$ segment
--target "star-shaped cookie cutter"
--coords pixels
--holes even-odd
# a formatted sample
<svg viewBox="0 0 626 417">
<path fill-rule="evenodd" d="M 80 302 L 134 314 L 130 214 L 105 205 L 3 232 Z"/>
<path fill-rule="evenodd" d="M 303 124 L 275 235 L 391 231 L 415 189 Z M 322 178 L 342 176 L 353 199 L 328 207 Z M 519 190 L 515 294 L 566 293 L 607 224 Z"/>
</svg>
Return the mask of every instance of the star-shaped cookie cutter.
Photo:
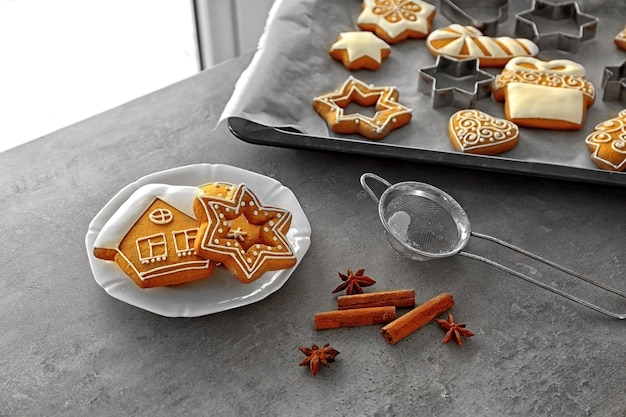
<svg viewBox="0 0 626 417">
<path fill-rule="evenodd" d="M 601 84 L 603 89 L 603 100 L 626 101 L 626 60 L 621 66 L 608 66 L 604 68 L 602 82 Z"/>
<path fill-rule="evenodd" d="M 467 26 L 473 26 L 477 28 L 486 36 L 496 36 L 499 23 L 506 21 L 508 17 L 508 12 L 509 0 L 441 0 L 440 9 L 442 14 L 450 20 L 455 23 Z M 495 10 L 495 18 L 489 19 L 481 19 L 469 12 L 479 9 L 483 10 Z"/>
<path fill-rule="evenodd" d="M 532 8 L 517 14 L 515 32 L 519 36 L 528 38 L 537 44 L 541 50 L 555 49 L 575 54 L 578 50 L 581 42 L 594 38 L 599 20 L 598 18 L 581 12 L 579 5 L 576 1 L 557 3 L 545 0 L 534 0 Z M 537 23 L 540 19 L 545 19 L 553 21 L 561 21 L 570 20 L 574 22 L 578 29 L 578 34 L 573 34 L 560 31 L 556 31 L 540 32 Z"/>
<path fill-rule="evenodd" d="M 431 96 L 433 108 L 448 106 L 455 106 L 461 108 L 473 108 L 477 99 L 490 96 L 492 87 L 493 75 L 479 69 L 479 61 L 475 58 L 459 60 L 440 54 L 434 66 L 419 69 L 418 90 Z"/>
</svg>

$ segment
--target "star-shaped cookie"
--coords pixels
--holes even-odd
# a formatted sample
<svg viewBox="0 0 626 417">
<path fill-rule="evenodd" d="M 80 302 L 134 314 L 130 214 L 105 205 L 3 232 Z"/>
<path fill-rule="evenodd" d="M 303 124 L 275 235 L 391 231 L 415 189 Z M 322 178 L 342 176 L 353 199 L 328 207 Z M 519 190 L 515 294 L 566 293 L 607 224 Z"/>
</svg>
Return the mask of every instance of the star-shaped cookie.
<svg viewBox="0 0 626 417">
<path fill-rule="evenodd" d="M 431 24 L 436 12 L 436 8 L 430 4 L 420 0 L 363 0 L 362 10 L 357 19 L 357 24 L 360 29 L 373 32 L 382 39 L 391 44 L 400 42 L 409 38 L 425 38 L 431 30 Z"/>
<path fill-rule="evenodd" d="M 412 116 L 412 110 L 398 103 L 399 93 L 395 87 L 379 87 L 365 84 L 351 75 L 336 91 L 313 98 L 313 107 L 324 119 L 334 132 L 346 134 L 358 133 L 370 139 L 378 140 L 383 138 L 391 131 L 408 123 Z M 374 106 L 375 114 L 369 117 L 357 112 L 346 114 L 345 109 L 353 102 L 363 106 Z"/>
<path fill-rule="evenodd" d="M 336 60 L 341 61 L 348 70 L 368 69 L 373 70 L 377 70 L 381 65 L 383 60 L 388 57 L 391 51 L 390 47 L 386 42 L 370 32 L 353 31 L 340 33 L 338 39 L 330 48 L 329 52 L 330 56 Z"/>
<path fill-rule="evenodd" d="M 292 221 L 292 215 L 288 210 L 270 206 L 264 206 L 257 197 L 247 186 L 242 184 L 231 188 L 219 195 L 212 190 L 199 196 L 194 203 L 194 212 L 200 224 L 195 246 L 197 253 L 206 258 L 223 264 L 233 276 L 243 283 L 250 283 L 268 271 L 288 268 L 296 264 L 296 257 L 286 237 Z"/>
</svg>

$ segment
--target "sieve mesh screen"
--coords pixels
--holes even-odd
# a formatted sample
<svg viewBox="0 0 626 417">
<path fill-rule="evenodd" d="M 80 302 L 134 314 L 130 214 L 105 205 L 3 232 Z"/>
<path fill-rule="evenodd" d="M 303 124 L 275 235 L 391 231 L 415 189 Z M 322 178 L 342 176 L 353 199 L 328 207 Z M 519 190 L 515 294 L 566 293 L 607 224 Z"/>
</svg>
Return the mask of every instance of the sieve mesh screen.
<svg viewBox="0 0 626 417">
<path fill-rule="evenodd" d="M 400 240 L 409 246 L 420 251 L 432 254 L 443 254 L 452 251 L 459 243 L 460 237 L 457 225 L 454 219 L 447 210 L 438 203 L 423 195 L 404 193 L 399 193 L 390 197 L 384 210 L 384 216 L 392 233 Z"/>
</svg>

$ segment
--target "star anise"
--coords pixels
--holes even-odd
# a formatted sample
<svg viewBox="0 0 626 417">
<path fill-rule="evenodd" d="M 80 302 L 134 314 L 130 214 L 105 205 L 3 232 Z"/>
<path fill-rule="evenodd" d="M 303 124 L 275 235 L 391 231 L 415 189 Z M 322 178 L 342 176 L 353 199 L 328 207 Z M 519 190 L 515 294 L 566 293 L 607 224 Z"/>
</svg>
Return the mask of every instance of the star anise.
<svg viewBox="0 0 626 417">
<path fill-rule="evenodd" d="M 329 346 L 329 342 L 320 348 L 317 344 L 313 343 L 311 348 L 305 347 L 300 347 L 299 349 L 306 357 L 299 364 L 299 366 L 309 366 L 312 376 L 315 376 L 320 369 L 320 365 L 324 365 L 325 367 L 329 367 L 329 362 L 334 362 L 335 358 L 340 352 Z"/>
<path fill-rule="evenodd" d="M 363 287 L 371 286 L 376 283 L 373 279 L 367 276 L 363 275 L 365 270 L 366 269 L 358 269 L 354 274 L 349 267 L 346 274 L 338 273 L 343 282 L 339 286 L 335 288 L 332 292 L 333 293 L 339 292 L 345 289 L 347 295 L 359 293 L 364 293 Z"/>
<path fill-rule="evenodd" d="M 462 340 L 462 336 L 468 337 L 475 336 L 472 332 L 466 329 L 465 330 L 466 323 L 455 323 L 452 313 L 448 310 L 448 320 L 439 319 L 435 319 L 438 325 L 443 329 L 447 331 L 446 335 L 442 341 L 443 344 L 446 344 L 452 340 L 453 337 L 459 346 L 463 344 Z"/>
</svg>

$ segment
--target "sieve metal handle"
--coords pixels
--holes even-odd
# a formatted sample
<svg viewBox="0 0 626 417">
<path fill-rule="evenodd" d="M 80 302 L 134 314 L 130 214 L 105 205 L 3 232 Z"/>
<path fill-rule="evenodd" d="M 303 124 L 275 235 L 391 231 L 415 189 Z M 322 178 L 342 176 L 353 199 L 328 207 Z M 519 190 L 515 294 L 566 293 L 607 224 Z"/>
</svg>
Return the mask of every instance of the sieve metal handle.
<svg viewBox="0 0 626 417">
<path fill-rule="evenodd" d="M 391 186 L 391 183 L 379 176 L 375 174 L 371 173 L 364 173 L 360 178 L 360 182 L 363 188 L 377 204 L 379 202 L 379 198 L 369 186 L 366 181 L 368 179 L 373 179 L 385 185 L 387 188 Z"/>
<path fill-rule="evenodd" d="M 512 269 L 501 264 L 484 257 L 463 251 L 461 251 L 457 254 L 474 259 L 479 260 L 548 290 L 587 307 L 604 314 L 621 320 L 626 319 L 626 313 L 618 313 L 611 311 L 556 288 Z M 614 289 L 593 280 L 554 262 L 504 241 L 491 236 L 474 232 L 470 232 L 472 236 L 490 241 L 499 244 L 536 260 L 595 286 L 620 297 L 626 300 L 626 295 Z"/>
</svg>

